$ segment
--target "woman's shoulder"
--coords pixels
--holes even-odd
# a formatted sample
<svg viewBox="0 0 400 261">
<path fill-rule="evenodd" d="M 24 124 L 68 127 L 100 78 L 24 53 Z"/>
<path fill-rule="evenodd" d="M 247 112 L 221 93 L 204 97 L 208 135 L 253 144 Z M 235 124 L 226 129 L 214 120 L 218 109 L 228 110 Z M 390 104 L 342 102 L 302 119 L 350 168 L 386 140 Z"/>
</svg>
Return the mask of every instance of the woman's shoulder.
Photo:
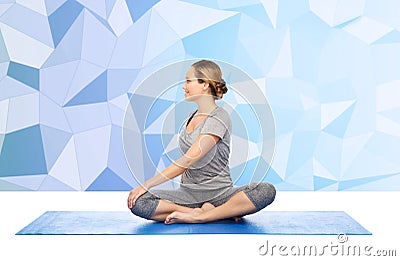
<svg viewBox="0 0 400 261">
<path fill-rule="evenodd" d="M 215 109 L 214 114 L 217 115 L 218 115 L 226 117 L 230 117 L 230 115 L 227 110 L 220 106 L 219 106 Z"/>
<path fill-rule="evenodd" d="M 219 106 L 218 106 L 212 115 L 213 116 L 218 119 L 226 123 L 230 123 L 231 122 L 231 118 L 229 113 L 228 112 L 228 111 L 223 108 Z"/>
</svg>

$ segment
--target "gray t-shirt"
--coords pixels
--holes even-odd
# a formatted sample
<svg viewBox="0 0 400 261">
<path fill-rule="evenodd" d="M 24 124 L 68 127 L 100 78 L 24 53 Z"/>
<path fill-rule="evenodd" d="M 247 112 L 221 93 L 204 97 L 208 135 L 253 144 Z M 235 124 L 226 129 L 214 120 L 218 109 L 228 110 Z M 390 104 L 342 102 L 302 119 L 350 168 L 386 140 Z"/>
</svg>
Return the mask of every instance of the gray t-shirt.
<svg viewBox="0 0 400 261">
<path fill-rule="evenodd" d="M 181 187 L 203 190 L 210 190 L 227 188 L 232 186 L 232 180 L 230 174 L 229 162 L 230 148 L 230 143 L 232 128 L 231 120 L 229 115 L 222 107 L 216 107 L 206 118 L 203 122 L 192 131 L 188 132 L 186 128 L 187 123 L 183 128 L 179 138 L 179 146 L 182 153 L 186 153 L 187 151 L 197 139 L 200 134 L 211 134 L 219 137 L 220 139 L 212 149 L 193 165 L 190 168 L 186 169 L 181 178 Z M 189 116 L 193 116 L 196 112 L 192 112 Z"/>
</svg>

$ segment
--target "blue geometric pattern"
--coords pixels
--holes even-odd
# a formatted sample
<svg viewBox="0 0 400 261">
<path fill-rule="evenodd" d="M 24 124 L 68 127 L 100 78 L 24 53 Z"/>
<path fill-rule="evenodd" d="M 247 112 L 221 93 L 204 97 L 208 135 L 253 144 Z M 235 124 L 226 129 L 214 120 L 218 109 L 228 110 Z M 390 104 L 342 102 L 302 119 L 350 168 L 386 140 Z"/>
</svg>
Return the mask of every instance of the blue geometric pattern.
<svg viewBox="0 0 400 261">
<path fill-rule="evenodd" d="M 125 190 L 137 186 L 138 181 L 153 175 L 154 168 L 162 168 L 180 153 L 176 149 L 176 135 L 193 104 L 181 103 L 183 96 L 180 85 L 166 86 L 163 94 L 141 93 L 143 84 L 152 75 L 169 65 L 193 59 L 206 58 L 235 67 L 244 72 L 257 84 L 264 104 L 257 104 L 253 98 L 250 107 L 243 98 L 253 95 L 240 87 L 240 80 L 233 75 L 224 75 L 227 82 L 234 84 L 222 102 L 230 111 L 236 129 L 234 140 L 239 147 L 247 148 L 247 157 L 240 162 L 240 157 L 232 155 L 232 171 L 239 185 L 248 181 L 247 173 L 260 169 L 268 169 L 267 176 L 257 173 L 264 180 L 274 183 L 279 190 L 400 190 L 400 170 L 400 2 L 368 0 L 347 1 L 337 0 L 323 1 L 315 0 L 187 1 L 169 0 L 160 1 L 118 0 L 2 0 L 0 4 L 0 190 Z M 257 138 L 257 113 L 249 116 L 249 107 L 259 111 L 270 107 L 274 120 L 274 144 L 263 135 Z M 136 145 L 133 158 L 137 160 L 134 173 L 124 148 L 126 141 Z M 260 152 L 265 145 L 275 149 L 272 161 Z M 132 109 L 133 126 L 124 126 L 124 118 Z M 184 80 L 185 67 L 175 77 Z"/>
</svg>

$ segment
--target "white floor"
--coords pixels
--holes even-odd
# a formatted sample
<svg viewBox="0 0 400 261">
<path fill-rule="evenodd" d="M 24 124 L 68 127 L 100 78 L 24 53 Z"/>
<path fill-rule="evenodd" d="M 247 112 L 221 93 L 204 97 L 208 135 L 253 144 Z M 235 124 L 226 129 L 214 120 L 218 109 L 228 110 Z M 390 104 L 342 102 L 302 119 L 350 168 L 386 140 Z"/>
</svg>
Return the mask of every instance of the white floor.
<svg viewBox="0 0 400 261">
<path fill-rule="evenodd" d="M 345 243 L 338 243 L 338 236 L 288 236 L 254 235 L 209 235 L 135 236 L 18 236 L 14 234 L 47 210 L 86 210 L 129 211 L 125 205 L 127 193 L 121 192 L 0 192 L 0 260 L 138 260 L 188 260 L 192 259 L 218 260 L 268 260 L 272 257 L 284 260 L 310 260 L 308 252 L 303 256 L 294 256 L 297 250 L 312 247 L 318 248 L 318 254 L 324 253 L 319 258 L 326 260 L 337 260 L 348 257 L 342 255 L 344 247 L 361 249 L 361 257 L 354 257 L 351 249 L 349 258 L 360 260 L 376 260 L 375 254 L 398 255 L 394 256 L 379 257 L 379 260 L 397 260 L 400 255 L 399 237 L 400 233 L 400 214 L 399 210 L 400 192 L 278 192 L 275 202 L 263 211 L 300 210 L 336 210 L 345 211 L 373 234 L 372 236 L 348 236 Z M 267 242 L 269 247 L 276 246 L 272 252 L 266 248 Z"/>
</svg>

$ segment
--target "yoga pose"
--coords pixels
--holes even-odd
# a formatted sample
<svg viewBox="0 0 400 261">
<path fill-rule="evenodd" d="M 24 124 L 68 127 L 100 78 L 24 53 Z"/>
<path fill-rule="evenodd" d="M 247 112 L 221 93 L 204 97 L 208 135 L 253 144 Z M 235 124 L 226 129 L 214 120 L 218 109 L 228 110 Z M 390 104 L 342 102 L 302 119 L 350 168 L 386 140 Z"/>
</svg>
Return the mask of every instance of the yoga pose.
<svg viewBox="0 0 400 261">
<path fill-rule="evenodd" d="M 221 99 L 227 90 L 220 68 L 216 63 L 206 60 L 201 60 L 192 65 L 186 74 L 186 81 L 183 86 L 185 93 L 185 100 L 197 103 L 197 110 L 189 114 L 186 124 L 179 136 L 179 147 L 184 155 L 153 177 L 131 191 L 127 200 L 127 204 L 132 213 L 143 218 L 158 221 L 162 221 L 167 224 L 178 223 L 204 223 L 217 220 L 231 218 L 238 220 L 245 215 L 254 213 L 264 208 L 273 202 L 276 192 L 274 186 L 267 182 L 254 183 L 238 187 L 233 186 L 229 166 L 230 143 L 232 127 L 229 114 L 215 103 L 215 99 Z M 181 175 L 180 188 L 173 190 L 149 189 Z"/>
</svg>

